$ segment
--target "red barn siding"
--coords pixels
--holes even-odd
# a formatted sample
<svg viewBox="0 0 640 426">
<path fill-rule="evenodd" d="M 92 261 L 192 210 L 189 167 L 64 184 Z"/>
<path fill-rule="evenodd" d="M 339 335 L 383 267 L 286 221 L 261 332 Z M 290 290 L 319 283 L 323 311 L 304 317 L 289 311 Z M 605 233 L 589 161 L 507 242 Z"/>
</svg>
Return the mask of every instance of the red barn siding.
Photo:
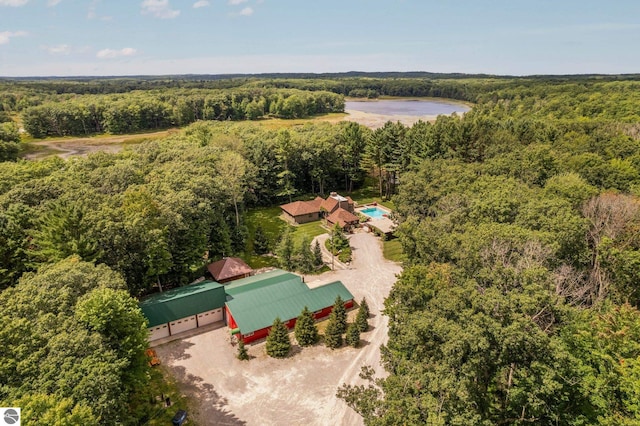
<svg viewBox="0 0 640 426">
<path fill-rule="evenodd" d="M 271 328 L 271 326 L 258 330 L 257 330 L 247 335 L 239 334 L 238 338 L 240 338 L 247 344 L 261 339 L 266 338 Z M 327 317 L 331 312 L 334 306 L 329 306 L 313 313 L 313 317 L 317 320 Z M 228 325 L 231 329 L 237 328 L 235 321 L 228 308 L 229 307 L 225 307 L 227 313 Z M 297 321 L 297 317 L 284 321 L 288 329 L 293 329 Z M 352 299 L 345 302 L 345 308 L 350 310 L 354 305 L 353 299 Z"/>
<path fill-rule="evenodd" d="M 233 330 L 233 329 L 237 328 L 237 324 L 230 311 L 228 307 L 228 306 L 225 305 L 225 309 L 227 322 L 228 327 Z"/>
</svg>

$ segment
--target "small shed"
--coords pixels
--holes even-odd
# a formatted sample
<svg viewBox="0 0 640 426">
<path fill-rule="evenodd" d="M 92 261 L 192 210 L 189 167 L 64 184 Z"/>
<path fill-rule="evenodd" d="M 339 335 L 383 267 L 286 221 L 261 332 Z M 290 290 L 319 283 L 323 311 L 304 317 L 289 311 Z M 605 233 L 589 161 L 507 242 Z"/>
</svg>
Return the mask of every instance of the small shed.
<svg viewBox="0 0 640 426">
<path fill-rule="evenodd" d="M 253 273 L 253 269 L 241 259 L 237 257 L 227 257 L 207 265 L 207 270 L 214 280 L 219 283 L 224 283 L 242 278 L 248 277 Z"/>
<path fill-rule="evenodd" d="M 313 313 L 316 319 L 324 318 L 330 314 L 335 300 L 338 295 L 344 300 L 346 309 L 353 307 L 354 297 L 342 283 L 338 281 L 310 289 L 299 276 L 282 270 L 276 270 L 237 281 L 225 287 L 227 294 L 226 310 L 227 324 L 231 330 L 239 329 L 239 336 L 246 344 L 266 337 L 275 318 L 279 317 L 288 328 L 293 328 L 300 313 L 306 305 Z"/>
<path fill-rule="evenodd" d="M 213 281 L 205 281 L 169 290 L 165 292 L 154 294 L 141 301 L 139 305 L 144 315 L 148 319 L 149 340 L 152 341 L 219 321 L 224 319 L 224 306 L 226 297 L 223 285 Z"/>
</svg>

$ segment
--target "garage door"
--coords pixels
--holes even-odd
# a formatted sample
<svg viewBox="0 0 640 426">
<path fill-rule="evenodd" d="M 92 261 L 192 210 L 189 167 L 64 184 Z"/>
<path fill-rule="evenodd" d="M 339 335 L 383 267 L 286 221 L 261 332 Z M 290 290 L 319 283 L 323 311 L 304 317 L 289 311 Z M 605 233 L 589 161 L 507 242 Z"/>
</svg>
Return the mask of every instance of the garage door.
<svg viewBox="0 0 640 426">
<path fill-rule="evenodd" d="M 171 334 L 174 335 L 184 331 L 190 330 L 196 328 L 196 317 L 194 316 L 183 318 L 170 323 L 171 329 Z"/>
<path fill-rule="evenodd" d="M 168 337 L 170 335 L 169 330 L 167 324 L 163 324 L 158 326 L 154 327 L 148 329 L 150 334 L 149 335 L 149 340 L 151 341 L 159 339 L 164 337 Z"/>
<path fill-rule="evenodd" d="M 222 308 L 214 310 L 208 311 L 197 315 L 198 317 L 198 325 L 201 326 L 224 320 L 223 319 Z"/>
</svg>

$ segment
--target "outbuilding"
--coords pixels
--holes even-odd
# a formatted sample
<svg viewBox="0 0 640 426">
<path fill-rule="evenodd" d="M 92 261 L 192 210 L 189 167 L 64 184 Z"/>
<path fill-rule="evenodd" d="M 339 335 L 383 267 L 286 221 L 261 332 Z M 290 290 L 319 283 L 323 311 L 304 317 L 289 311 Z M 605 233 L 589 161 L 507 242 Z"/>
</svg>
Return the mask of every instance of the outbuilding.
<svg viewBox="0 0 640 426">
<path fill-rule="evenodd" d="M 250 276 L 254 270 L 241 259 L 237 257 L 226 257 L 222 259 L 207 265 L 207 271 L 215 281 L 221 284 L 231 281 Z"/>
<path fill-rule="evenodd" d="M 214 281 L 204 281 L 155 294 L 146 298 L 138 304 L 148 321 L 149 339 L 151 341 L 173 335 L 219 321 L 224 321 L 224 307 L 226 298 L 224 286 Z"/>
<path fill-rule="evenodd" d="M 298 317 L 305 306 L 314 313 L 315 319 L 320 319 L 329 315 L 332 310 L 335 300 L 339 295 L 344 302 L 347 309 L 353 307 L 354 297 L 344 285 L 339 281 L 334 282 L 310 289 L 302 280 L 300 276 L 281 270 L 276 270 L 236 281 L 224 287 L 227 294 L 226 311 L 227 325 L 245 344 L 266 337 L 275 318 L 279 317 L 288 328 L 293 328 Z"/>
</svg>

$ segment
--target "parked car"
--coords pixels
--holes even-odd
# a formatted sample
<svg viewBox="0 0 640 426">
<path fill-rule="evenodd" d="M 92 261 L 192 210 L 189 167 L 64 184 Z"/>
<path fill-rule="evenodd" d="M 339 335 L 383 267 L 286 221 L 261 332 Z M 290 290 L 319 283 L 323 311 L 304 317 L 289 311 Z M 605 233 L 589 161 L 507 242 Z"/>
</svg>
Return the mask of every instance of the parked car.
<svg viewBox="0 0 640 426">
<path fill-rule="evenodd" d="M 184 410 L 178 410 L 176 414 L 174 416 L 172 420 L 172 422 L 173 426 L 182 426 L 186 420 L 187 418 L 187 412 Z"/>
</svg>

